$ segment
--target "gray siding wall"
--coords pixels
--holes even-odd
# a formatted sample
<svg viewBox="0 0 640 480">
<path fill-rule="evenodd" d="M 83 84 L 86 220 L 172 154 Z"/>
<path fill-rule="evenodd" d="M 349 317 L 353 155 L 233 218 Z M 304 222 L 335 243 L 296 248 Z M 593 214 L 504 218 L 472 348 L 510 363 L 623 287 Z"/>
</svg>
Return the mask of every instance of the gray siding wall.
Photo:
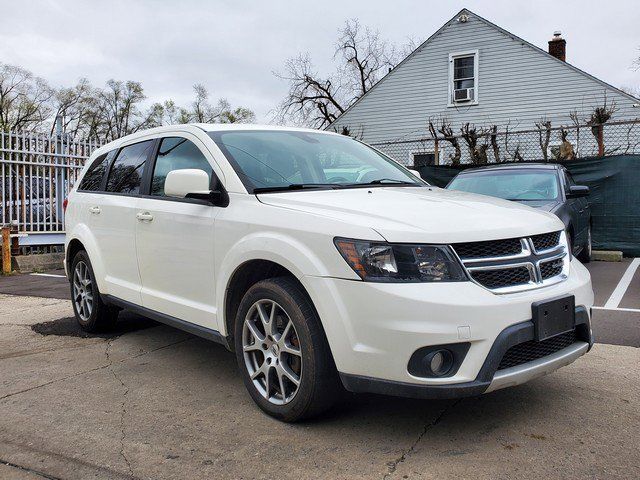
<svg viewBox="0 0 640 480">
<path fill-rule="evenodd" d="M 461 124 L 468 122 L 480 126 L 497 125 L 501 128 L 509 124 L 509 131 L 532 128 L 535 122 L 545 116 L 555 126 L 570 124 L 569 113 L 575 109 L 583 117 L 588 115 L 595 106 L 602 103 L 605 91 L 609 102 L 615 100 L 618 110 L 612 120 L 632 119 L 640 116 L 640 109 L 631 107 L 636 101 L 620 92 L 536 49 L 470 13 L 468 23 L 459 23 L 454 19 L 409 58 L 391 72 L 364 97 L 328 128 L 340 131 L 344 125 L 369 143 L 426 135 L 428 118 L 447 117 L 456 131 Z M 479 68 L 478 105 L 448 107 L 449 53 L 476 49 L 479 51 Z M 567 59 L 571 58 L 570 38 L 567 47 Z"/>
</svg>

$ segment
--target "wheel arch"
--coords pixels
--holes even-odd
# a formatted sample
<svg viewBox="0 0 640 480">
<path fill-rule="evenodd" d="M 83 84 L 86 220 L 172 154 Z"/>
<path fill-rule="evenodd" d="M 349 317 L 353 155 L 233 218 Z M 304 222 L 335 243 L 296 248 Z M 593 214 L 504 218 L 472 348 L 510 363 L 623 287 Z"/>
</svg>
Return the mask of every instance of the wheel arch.
<svg viewBox="0 0 640 480">
<path fill-rule="evenodd" d="M 254 285 L 260 281 L 271 278 L 282 277 L 287 277 L 294 281 L 299 287 L 301 291 L 305 294 L 315 309 L 314 303 L 305 287 L 298 277 L 290 270 L 276 261 L 260 258 L 254 258 L 256 259 L 246 260 L 236 268 L 230 276 L 224 292 L 224 300 L 220 325 L 225 330 L 220 333 L 226 336 L 230 347 L 233 347 L 233 340 L 234 324 L 240 303 L 246 292 Z"/>
<path fill-rule="evenodd" d="M 98 250 L 96 240 L 92 233 L 86 225 L 78 225 L 71 234 L 67 235 L 65 251 L 65 265 L 67 269 L 68 278 L 71 276 L 71 264 L 76 253 L 81 250 L 87 251 L 98 287 L 103 294 L 108 293 L 104 282 L 105 272 L 104 262 Z"/>
<path fill-rule="evenodd" d="M 66 250 L 66 254 L 65 258 L 67 275 L 69 279 L 71 279 L 72 271 L 71 273 L 72 262 L 75 256 L 78 252 L 86 249 L 82 242 L 78 238 L 74 238 L 69 241 Z"/>
</svg>

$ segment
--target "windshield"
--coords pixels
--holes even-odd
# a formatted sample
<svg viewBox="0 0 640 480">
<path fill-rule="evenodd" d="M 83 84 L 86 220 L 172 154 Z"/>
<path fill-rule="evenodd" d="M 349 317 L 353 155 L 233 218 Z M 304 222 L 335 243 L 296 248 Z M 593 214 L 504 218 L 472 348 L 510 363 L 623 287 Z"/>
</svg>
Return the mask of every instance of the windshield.
<svg viewBox="0 0 640 480">
<path fill-rule="evenodd" d="M 524 201 L 553 200 L 558 199 L 559 187 L 555 170 L 538 170 L 528 169 L 519 171 L 514 169 L 510 170 L 479 171 L 460 174 L 448 185 L 446 189 L 464 191 L 492 196 L 510 200 Z"/>
<path fill-rule="evenodd" d="M 280 131 L 239 130 L 229 131 L 208 132 L 210 136 L 223 152 L 250 192 L 286 190 L 298 187 L 321 188 L 345 188 L 363 185 L 399 185 L 422 186 L 427 185 L 395 162 L 362 143 L 349 137 L 310 132 Z"/>
</svg>

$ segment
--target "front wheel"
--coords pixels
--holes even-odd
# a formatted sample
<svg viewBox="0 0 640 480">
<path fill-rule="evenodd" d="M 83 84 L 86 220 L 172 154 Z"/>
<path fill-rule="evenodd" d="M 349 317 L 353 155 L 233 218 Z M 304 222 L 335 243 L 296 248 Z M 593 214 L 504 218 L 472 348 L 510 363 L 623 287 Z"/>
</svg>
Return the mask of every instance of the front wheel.
<svg viewBox="0 0 640 480">
<path fill-rule="evenodd" d="M 589 263 L 591 259 L 592 253 L 592 238 L 591 227 L 589 224 L 587 232 L 587 238 L 582 250 L 578 256 L 578 259 L 583 263 Z"/>
<path fill-rule="evenodd" d="M 237 360 L 245 385 L 256 404 L 268 414 L 283 421 L 292 422 L 311 417 L 323 412 L 333 404 L 340 392 L 339 380 L 325 335 L 316 312 L 307 296 L 292 278 L 279 277 L 258 282 L 250 288 L 242 299 L 235 321 L 235 348 Z"/>
</svg>

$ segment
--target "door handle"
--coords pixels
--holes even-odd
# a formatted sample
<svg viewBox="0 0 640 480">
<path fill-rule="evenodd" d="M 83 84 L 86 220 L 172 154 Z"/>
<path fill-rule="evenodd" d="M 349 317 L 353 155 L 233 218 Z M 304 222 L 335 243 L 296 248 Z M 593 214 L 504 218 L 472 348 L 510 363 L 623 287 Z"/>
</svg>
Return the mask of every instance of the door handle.
<svg viewBox="0 0 640 480">
<path fill-rule="evenodd" d="M 91 206 L 93 207 L 89 207 L 89 212 L 93 214 L 100 214 L 101 212 L 101 211 L 100 207 L 96 206 Z"/>
<path fill-rule="evenodd" d="M 148 212 L 140 212 L 136 214 L 136 218 L 140 221 L 146 222 L 150 222 L 152 221 L 154 217 Z"/>
</svg>

